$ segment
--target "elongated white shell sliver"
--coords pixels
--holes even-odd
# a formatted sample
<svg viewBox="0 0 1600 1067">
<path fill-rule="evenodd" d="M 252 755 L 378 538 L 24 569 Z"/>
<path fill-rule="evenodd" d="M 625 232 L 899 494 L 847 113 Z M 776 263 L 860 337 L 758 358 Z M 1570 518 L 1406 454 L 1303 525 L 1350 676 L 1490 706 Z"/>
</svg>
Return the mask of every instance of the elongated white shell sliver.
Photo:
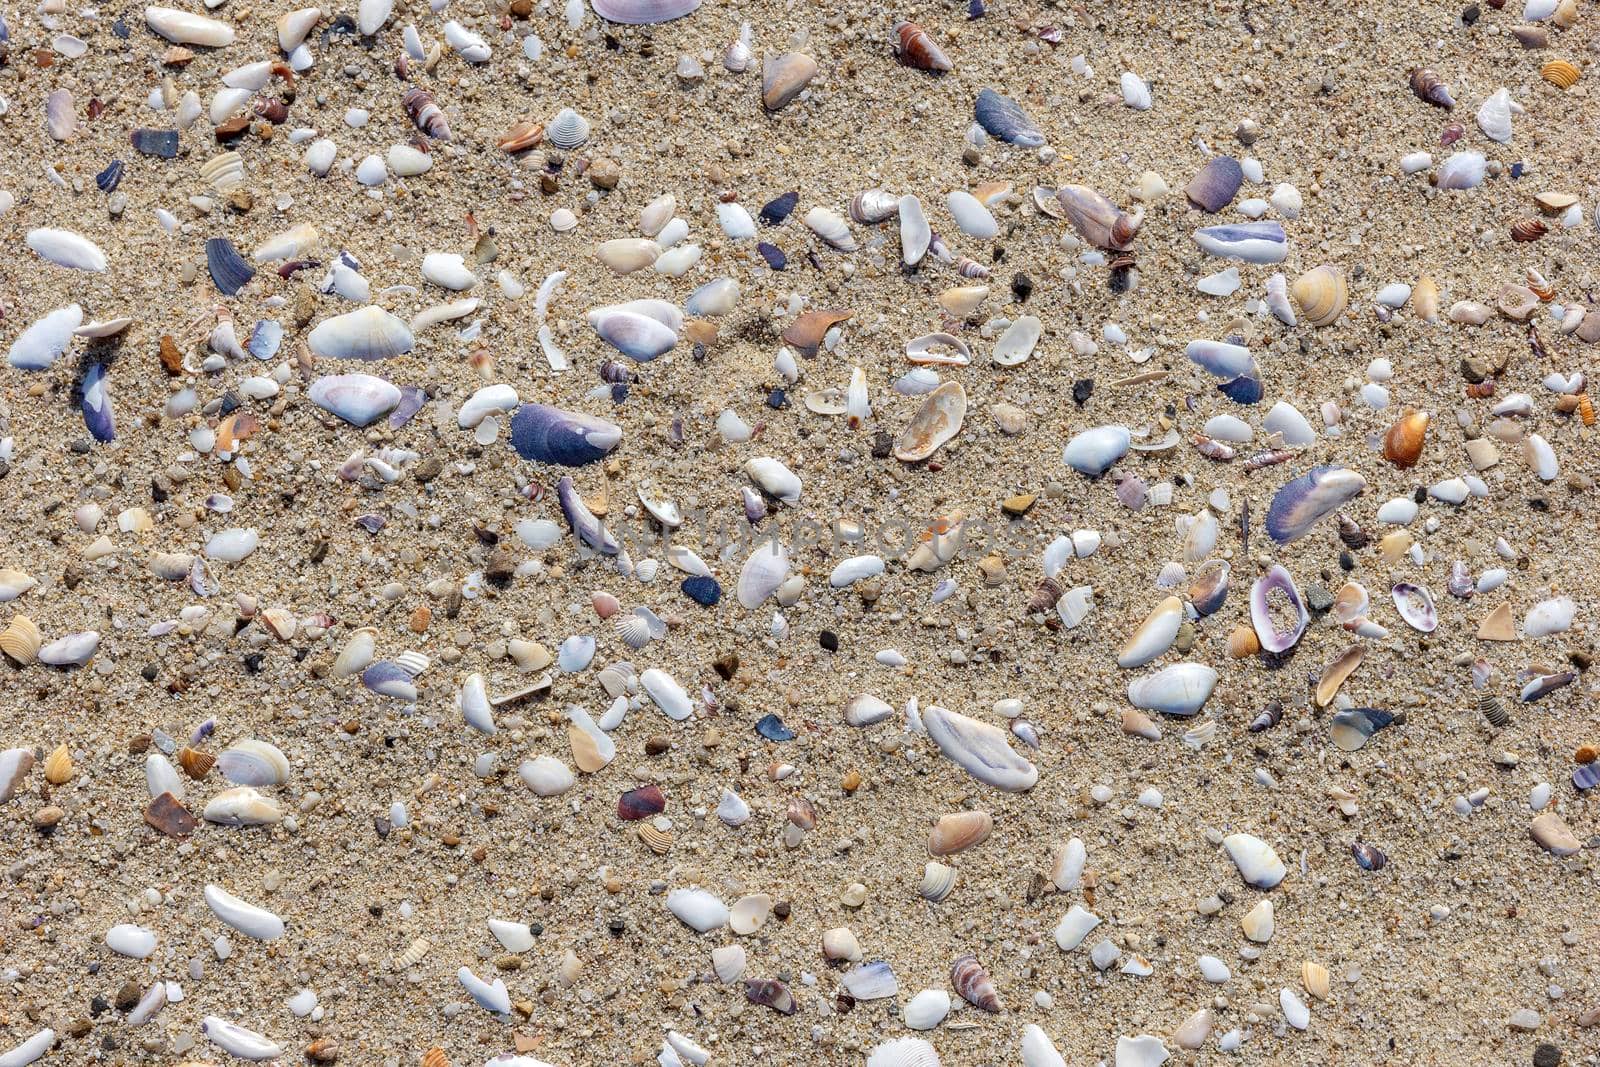
<svg viewBox="0 0 1600 1067">
<path fill-rule="evenodd" d="M 215 885 L 206 885 L 203 894 L 206 902 L 219 919 L 237 931 L 261 940 L 274 940 L 283 936 L 286 930 L 283 920 L 273 913 L 248 903 Z"/>
<path fill-rule="evenodd" d="M 211 1042 L 230 1054 L 249 1061 L 263 1061 L 284 1055 L 284 1048 L 259 1033 L 211 1014 L 204 1018 L 201 1025 L 202 1031 Z"/>
</svg>

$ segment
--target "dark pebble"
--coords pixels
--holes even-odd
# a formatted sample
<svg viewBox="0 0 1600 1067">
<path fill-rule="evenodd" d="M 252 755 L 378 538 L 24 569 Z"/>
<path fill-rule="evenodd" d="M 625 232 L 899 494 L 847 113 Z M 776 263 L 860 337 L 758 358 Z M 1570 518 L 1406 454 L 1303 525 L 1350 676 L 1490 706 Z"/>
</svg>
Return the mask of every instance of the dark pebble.
<svg viewBox="0 0 1600 1067">
<path fill-rule="evenodd" d="M 97 995 L 92 998 L 90 1005 L 90 1015 L 97 1018 L 105 1012 L 110 1006 L 108 1001 L 102 995 Z"/>
<path fill-rule="evenodd" d="M 1511 179 L 1520 179 L 1523 175 L 1525 171 L 1525 164 L 1521 162 L 1512 163 L 1510 170 Z"/>
<path fill-rule="evenodd" d="M 1339 565 L 1342 570 L 1348 573 L 1354 569 L 1355 565 L 1355 560 L 1349 551 L 1341 551 L 1339 557 Z"/>
<path fill-rule="evenodd" d="M 1470 26 L 1477 22 L 1481 14 L 1481 9 L 1475 4 L 1466 8 L 1462 13 L 1461 17 L 1464 24 Z"/>
<path fill-rule="evenodd" d="M 787 399 L 785 390 L 781 388 L 775 388 L 769 392 L 766 402 L 769 407 L 775 409 L 781 409 L 785 404 Z"/>
<path fill-rule="evenodd" d="M 117 991 L 113 999 L 113 1003 L 117 1010 L 125 1012 L 131 1010 L 140 1001 L 141 991 L 137 983 L 130 980 L 124 983 Z"/>
<path fill-rule="evenodd" d="M 1319 615 L 1324 613 L 1331 608 L 1334 598 L 1327 588 L 1319 583 L 1311 583 L 1308 587 L 1306 593 L 1307 604 L 1311 611 Z"/>
<path fill-rule="evenodd" d="M 794 739 L 795 733 L 784 725 L 783 721 L 775 714 L 768 714 L 756 722 L 755 729 L 762 737 L 775 742 L 786 742 Z"/>
<path fill-rule="evenodd" d="M 689 598 L 706 607 L 714 606 L 720 599 L 721 591 L 720 586 L 715 579 L 709 576 L 693 576 L 684 580 L 681 585 L 682 590 Z"/>
<path fill-rule="evenodd" d="M 1018 273 L 1013 278 L 1011 284 L 1012 291 L 1019 302 L 1025 302 L 1031 294 L 1034 288 L 1034 283 L 1026 274 Z"/>
<path fill-rule="evenodd" d="M 620 918 L 614 918 L 608 921 L 608 930 L 614 936 L 621 936 L 626 930 L 626 925 L 624 920 Z"/>
<path fill-rule="evenodd" d="M 825 630 L 820 633 L 819 639 L 821 647 L 830 652 L 836 652 L 839 647 L 839 639 L 836 633 L 828 630 Z"/>
<path fill-rule="evenodd" d="M 1534 1067 L 1558 1067 L 1562 1060 L 1562 1052 L 1557 1046 L 1547 1043 L 1542 1043 L 1535 1048 L 1532 1060 Z"/>
<path fill-rule="evenodd" d="M 1072 394 L 1075 403 L 1081 406 L 1092 396 L 1095 384 L 1093 379 L 1081 379 L 1073 383 Z"/>
<path fill-rule="evenodd" d="M 886 459 L 892 454 L 893 444 L 893 438 L 887 433 L 880 431 L 874 435 L 871 451 L 873 459 Z"/>
</svg>

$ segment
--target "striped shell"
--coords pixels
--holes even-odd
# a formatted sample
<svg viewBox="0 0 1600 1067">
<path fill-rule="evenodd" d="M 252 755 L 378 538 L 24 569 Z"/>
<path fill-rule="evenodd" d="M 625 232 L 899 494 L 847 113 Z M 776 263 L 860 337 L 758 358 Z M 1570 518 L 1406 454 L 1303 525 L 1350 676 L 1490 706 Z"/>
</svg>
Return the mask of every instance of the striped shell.
<svg viewBox="0 0 1600 1067">
<path fill-rule="evenodd" d="M 556 147 L 568 151 L 578 148 L 586 143 L 589 137 L 590 125 L 586 119 L 571 108 L 564 108 L 551 121 L 545 129 L 545 140 Z"/>
<path fill-rule="evenodd" d="M 409 945 L 405 952 L 394 957 L 392 961 L 395 970 L 404 970 L 416 964 L 427 955 L 431 948 L 431 942 L 425 938 L 418 938 Z"/>
<path fill-rule="evenodd" d="M 656 855 L 665 855 L 671 848 L 675 837 L 669 832 L 658 829 L 653 822 L 642 822 L 636 832 L 640 840 Z"/>
<path fill-rule="evenodd" d="M 930 861 L 926 864 L 924 874 L 919 885 L 919 894 L 925 899 L 934 903 L 942 902 L 953 890 L 957 876 L 957 869 L 934 861 Z"/>
<path fill-rule="evenodd" d="M 1510 228 L 1510 234 L 1513 240 L 1520 243 L 1529 243 L 1538 240 L 1548 232 L 1548 227 L 1540 220 L 1530 217 L 1524 217 L 1513 222 Z"/>
<path fill-rule="evenodd" d="M 1315 268 L 1299 276 L 1291 286 L 1291 293 L 1309 324 L 1316 327 L 1327 326 L 1334 322 L 1345 309 L 1348 298 L 1346 285 L 1342 273 L 1333 267 L 1324 265 Z"/>
<path fill-rule="evenodd" d="M 36 625 L 26 615 L 17 615 L 0 635 L 0 650 L 9 659 L 20 667 L 28 666 L 36 661 L 42 642 L 42 636 Z"/>
<path fill-rule="evenodd" d="M 421 1067 L 450 1067 L 447 1056 L 441 1048 L 434 1047 L 425 1054 L 421 1062 Z"/>
<path fill-rule="evenodd" d="M 402 103 L 407 113 L 417 128 L 428 136 L 437 140 L 451 140 L 451 132 L 445 117 L 431 92 L 421 88 L 412 88 L 405 93 Z"/>
<path fill-rule="evenodd" d="M 951 982 L 959 994 L 970 1003 L 986 1012 L 999 1013 L 1002 1009 L 1002 1004 L 993 981 L 973 954 L 967 954 L 956 960 L 951 969 Z"/>
<path fill-rule="evenodd" d="M 1540 72 L 1542 78 L 1562 89 L 1568 89 L 1578 81 L 1581 75 L 1580 69 L 1567 60 L 1552 60 L 1542 65 Z"/>
<path fill-rule="evenodd" d="M 74 765 L 67 745 L 62 743 L 46 757 L 43 766 L 44 777 L 52 785 L 60 786 L 71 780 L 74 772 Z"/>
<path fill-rule="evenodd" d="M 1510 715 L 1503 702 L 1497 695 L 1485 693 L 1480 695 L 1477 702 L 1477 708 L 1487 722 L 1495 729 L 1503 729 L 1510 721 Z"/>
<path fill-rule="evenodd" d="M 873 188 L 857 194 L 852 198 L 848 211 L 851 218 L 860 224 L 873 224 L 884 221 L 896 215 L 898 211 L 899 198 L 889 191 L 879 188 Z"/>
</svg>

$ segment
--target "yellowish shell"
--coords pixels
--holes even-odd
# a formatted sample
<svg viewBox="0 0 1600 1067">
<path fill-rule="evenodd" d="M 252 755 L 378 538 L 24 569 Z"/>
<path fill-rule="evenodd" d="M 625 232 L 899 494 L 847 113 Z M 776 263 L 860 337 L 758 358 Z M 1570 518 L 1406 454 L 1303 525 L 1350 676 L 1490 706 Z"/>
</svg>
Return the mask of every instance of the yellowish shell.
<svg viewBox="0 0 1600 1067">
<path fill-rule="evenodd" d="M 74 772 L 73 762 L 67 745 L 63 743 L 51 752 L 44 761 L 44 776 L 50 784 L 60 786 L 71 780 Z"/>
<path fill-rule="evenodd" d="M 1306 990 L 1310 995 L 1319 1000 L 1325 1000 L 1329 997 L 1330 987 L 1329 973 L 1325 967 L 1313 961 L 1307 961 L 1302 964 L 1302 977 Z"/>
<path fill-rule="evenodd" d="M 1549 61 L 1542 65 L 1540 72 L 1542 77 L 1549 82 L 1564 90 L 1569 88 L 1579 80 L 1582 71 L 1569 61 L 1557 59 Z"/>
<path fill-rule="evenodd" d="M 665 855 L 671 848 L 674 842 L 674 836 L 669 832 L 660 830 L 649 820 L 638 825 L 637 835 L 655 855 Z"/>
<path fill-rule="evenodd" d="M 1309 324 L 1315 327 L 1331 325 L 1346 309 L 1348 296 L 1345 282 L 1341 272 L 1332 266 L 1324 265 L 1315 268 L 1299 276 L 1291 286 L 1291 293 Z"/>
<path fill-rule="evenodd" d="M 931 855 L 940 856 L 958 853 L 981 842 L 988 837 L 993 827 L 993 819 L 987 812 L 971 810 L 942 815 L 929 837 L 928 848 Z"/>
<path fill-rule="evenodd" d="M 1419 318 L 1424 322 L 1433 323 L 1439 320 L 1439 295 L 1437 286 L 1431 276 L 1423 275 L 1419 279 L 1412 293 L 1412 307 Z"/>
<path fill-rule="evenodd" d="M 451 1067 L 443 1049 L 436 1047 L 429 1050 L 424 1056 L 421 1063 L 421 1067 Z"/>
<path fill-rule="evenodd" d="M 1358 644 L 1349 647 L 1335 660 L 1323 669 L 1315 694 L 1318 706 L 1325 707 L 1331 705 L 1341 685 L 1355 670 L 1360 664 L 1364 655 L 1364 647 Z"/>
<path fill-rule="evenodd" d="M 405 970 L 417 963 L 427 955 L 431 948 L 431 942 L 425 938 L 416 938 L 404 953 L 393 957 L 392 963 L 395 970 Z"/>
<path fill-rule="evenodd" d="M 0 635 L 0 651 L 19 666 L 28 666 L 35 661 L 42 643 L 42 635 L 34 623 L 26 615 L 17 615 Z"/>
</svg>

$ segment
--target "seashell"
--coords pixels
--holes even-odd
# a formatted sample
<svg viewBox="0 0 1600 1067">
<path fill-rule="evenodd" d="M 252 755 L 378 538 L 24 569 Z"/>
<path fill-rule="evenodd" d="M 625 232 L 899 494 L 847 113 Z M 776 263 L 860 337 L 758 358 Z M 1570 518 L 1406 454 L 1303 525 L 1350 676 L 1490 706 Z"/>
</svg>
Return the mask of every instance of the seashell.
<svg viewBox="0 0 1600 1067">
<path fill-rule="evenodd" d="M 1050 877 L 1056 888 L 1064 893 L 1079 887 L 1086 862 L 1086 850 L 1081 840 L 1073 837 L 1057 850 L 1053 862 Z"/>
<path fill-rule="evenodd" d="M 4 631 L 0 631 L 0 651 L 13 663 L 19 667 L 29 666 L 37 659 L 42 643 L 42 636 L 36 625 L 27 616 L 19 614 L 13 617 Z"/>
<path fill-rule="evenodd" d="M 1347 304 L 1347 289 L 1342 273 L 1333 267 L 1324 265 L 1300 275 L 1290 287 L 1291 294 L 1310 325 L 1320 327 L 1332 324 L 1344 310 Z"/>
<path fill-rule="evenodd" d="M 468 676 L 464 682 L 456 698 L 457 706 L 467 724 L 487 736 L 493 736 L 496 731 L 491 705 L 487 695 L 485 683 L 482 674 L 475 673 Z"/>
<path fill-rule="evenodd" d="M 1108 199 L 1094 190 L 1082 185 L 1067 185 L 1057 189 L 1056 198 L 1066 218 L 1082 238 L 1098 248 L 1115 251 L 1125 251 L 1130 247 L 1140 223 L 1119 209 Z"/>
<path fill-rule="evenodd" d="M 941 1062 L 936 1051 L 930 1043 L 919 1038 L 896 1038 L 879 1044 L 867 1055 L 867 1067 L 940 1067 Z"/>
<path fill-rule="evenodd" d="M 394 0 L 359 0 L 356 26 L 361 37 L 372 37 L 383 27 L 393 13 Z"/>
<path fill-rule="evenodd" d="M 58 142 L 64 142 L 72 138 L 77 132 L 77 125 L 72 94 L 68 89 L 58 89 L 49 93 L 46 98 L 46 128 L 51 137 Z"/>
<path fill-rule="evenodd" d="M 687 314 L 699 317 L 721 315 L 733 310 L 737 303 L 739 292 L 739 284 L 730 278 L 718 278 L 695 289 L 685 303 L 684 309 Z"/>
<path fill-rule="evenodd" d="M 953 964 L 951 971 L 951 983 L 960 996 L 974 1006 L 990 1013 L 999 1013 L 1002 1009 L 1002 1004 L 996 988 L 991 978 L 971 953 L 958 958 Z"/>
<path fill-rule="evenodd" d="M 1309 621 L 1309 613 L 1291 575 L 1280 565 L 1274 565 L 1266 575 L 1254 583 L 1251 591 L 1250 610 L 1252 626 L 1262 647 L 1270 653 L 1285 653 L 1298 642 Z M 1274 592 L 1281 594 L 1285 603 L 1278 605 L 1278 618 L 1274 617 Z"/>
<path fill-rule="evenodd" d="M 1126 427 L 1118 425 L 1105 425 L 1081 432 L 1070 439 L 1063 451 L 1063 460 L 1066 465 L 1079 472 L 1091 477 L 1098 477 L 1121 459 L 1127 453 L 1132 441 L 1131 433 Z"/>
<path fill-rule="evenodd" d="M 74 304 L 51 312 L 39 319 L 22 332 L 13 343 L 8 354 L 8 362 L 14 368 L 26 370 L 40 370 L 48 368 L 67 348 L 82 321 L 82 308 Z"/>
<path fill-rule="evenodd" d="M 1329 465 L 1312 468 L 1308 473 L 1290 481 L 1275 494 L 1266 517 L 1267 533 L 1280 544 L 1287 544 L 1304 535 L 1320 520 L 1363 491 L 1367 482 L 1359 473 L 1341 467 Z"/>
<path fill-rule="evenodd" d="M 1414 94 L 1426 103 L 1448 110 L 1454 107 L 1455 102 L 1446 86 L 1435 72 L 1426 68 L 1413 68 L 1409 73 L 1408 82 Z"/>
<path fill-rule="evenodd" d="M 1481 105 L 1476 114 L 1476 120 L 1479 127 L 1486 136 L 1499 143 L 1509 143 L 1512 138 L 1512 123 L 1513 105 L 1508 90 L 1502 86 Z"/>
<path fill-rule="evenodd" d="M 841 975 L 841 982 L 847 993 L 859 1001 L 881 999 L 895 996 L 899 990 L 898 983 L 889 964 L 884 961 L 874 961 L 860 965 Z"/>
<path fill-rule="evenodd" d="M 678 335 L 672 328 L 650 317 L 619 305 L 599 308 L 588 313 L 587 318 L 590 324 L 605 341 L 636 362 L 647 362 L 671 350 L 678 342 Z"/>
<path fill-rule="evenodd" d="M 1416 464 L 1421 454 L 1430 417 L 1427 411 L 1409 410 L 1386 433 L 1383 446 L 1383 456 L 1401 469 L 1408 469 Z"/>
<path fill-rule="evenodd" d="M 902 1009 L 902 1019 L 909 1028 L 919 1031 L 926 1031 L 935 1028 L 949 1014 L 951 1003 L 950 995 L 942 989 L 925 989 L 913 996 Z"/>
<path fill-rule="evenodd" d="M 723 67 L 731 73 L 742 73 L 748 69 L 753 60 L 753 33 L 749 22 L 742 22 L 738 37 L 727 46 L 723 55 Z"/>
<path fill-rule="evenodd" d="M 447 44 L 468 63 L 478 64 L 487 62 L 491 55 L 491 50 L 485 41 L 476 34 L 468 30 L 459 23 L 453 20 L 445 22 L 443 29 Z"/>
<path fill-rule="evenodd" d="M 477 1004 L 486 1011 L 499 1015 L 508 1015 L 512 1009 L 509 994 L 502 980 L 497 977 L 492 983 L 486 982 L 474 975 L 468 967 L 462 965 L 457 972 L 457 979 Z"/>
<path fill-rule="evenodd" d="M 896 440 L 893 454 L 903 462 L 911 463 L 926 460 L 944 444 L 960 432 L 966 412 L 966 396 L 963 388 L 958 382 L 947 382 L 928 394 L 916 413 Z"/>
<path fill-rule="evenodd" d="M 779 460 L 771 457 L 755 457 L 745 463 L 744 472 L 769 496 L 783 503 L 793 505 L 798 503 L 802 492 L 802 481 Z"/>
<path fill-rule="evenodd" d="M 84 237 L 72 231 L 42 227 L 29 230 L 25 236 L 26 245 L 42 258 L 65 268 L 95 272 L 106 271 L 108 260 L 99 247 Z"/>
<path fill-rule="evenodd" d="M 217 886 L 208 884 L 203 888 L 203 896 L 207 904 L 222 922 L 233 929 L 259 940 L 276 940 L 286 933 L 284 921 L 274 913 L 246 902 Z"/>
<path fill-rule="evenodd" d="M 322 13 L 319 8 L 312 7 L 288 11 L 278 17 L 276 21 L 277 36 L 280 48 L 285 53 L 291 53 L 305 41 L 311 30 L 321 19 Z"/>
<path fill-rule="evenodd" d="M 1158 658 L 1170 648 L 1184 619 L 1183 603 L 1178 597 L 1167 597 L 1149 614 L 1129 638 L 1117 656 L 1118 667 L 1131 668 L 1141 666 Z"/>
<path fill-rule="evenodd" d="M 1445 159 L 1436 170 L 1434 176 L 1434 185 L 1441 190 L 1464 190 L 1474 188 L 1482 182 L 1486 168 L 1486 158 L 1480 153 L 1470 151 L 1456 152 Z"/>
<path fill-rule="evenodd" d="M 359 428 L 363 428 L 378 420 L 397 406 L 403 397 L 399 388 L 380 378 L 371 375 L 355 374 L 322 376 L 313 381 L 307 392 L 309 399 L 316 405 Z"/>
<path fill-rule="evenodd" d="M 921 261 L 928 249 L 933 235 L 919 199 L 911 194 L 900 198 L 898 205 L 903 262 L 908 266 L 914 266 Z"/>
<path fill-rule="evenodd" d="M 1125 71 L 1119 77 L 1119 88 L 1125 105 L 1135 110 L 1148 111 L 1152 106 L 1152 97 L 1147 83 L 1137 75 L 1131 72 Z"/>
<path fill-rule="evenodd" d="M 809 210 L 804 217 L 805 224 L 820 238 L 832 247 L 841 252 L 854 252 L 857 248 L 857 244 L 844 219 L 835 212 L 819 206 Z"/>
<path fill-rule="evenodd" d="M 596 257 L 616 275 L 626 275 L 653 265 L 662 254 L 662 248 L 653 240 L 642 238 L 620 238 L 603 242 L 596 246 Z"/>
<path fill-rule="evenodd" d="M 769 54 L 763 59 L 762 74 L 762 104 L 770 112 L 780 111 L 802 93 L 820 70 L 816 62 L 810 55 L 799 52 L 791 52 L 778 55 Z"/>
<path fill-rule="evenodd" d="M 745 971 L 746 965 L 746 953 L 742 946 L 736 945 L 720 946 L 712 952 L 713 970 L 721 982 L 728 983 L 738 981 Z"/>
<path fill-rule="evenodd" d="M 51 666 L 82 666 L 92 658 L 100 643 L 100 634 L 95 631 L 85 631 L 67 635 L 43 646 L 37 654 L 38 661 Z"/>
<path fill-rule="evenodd" d="M 1535 818 L 1530 826 L 1530 835 L 1536 843 L 1557 857 L 1563 857 L 1577 854 L 1584 845 L 1572 832 L 1565 822 L 1554 812 L 1547 812 Z"/>
<path fill-rule="evenodd" d="M 955 263 L 956 272 L 963 278 L 984 280 L 992 277 L 990 269 L 965 256 L 958 258 Z"/>
<path fill-rule="evenodd" d="M 992 817 L 986 812 L 969 810 L 942 815 L 929 835 L 928 848 L 931 855 L 940 856 L 956 854 L 980 843 L 988 837 L 993 827 Z M 952 884 L 955 878 L 953 873 L 951 877 Z"/>
<path fill-rule="evenodd" d="M 947 898 L 954 887 L 957 877 L 957 869 L 932 861 L 928 861 L 918 889 L 920 895 L 929 902 L 938 903 Z M 930 838 L 930 852 L 933 845 Z"/>
<path fill-rule="evenodd" d="M 824 932 L 822 936 L 822 946 L 825 958 L 832 960 L 844 960 L 858 962 L 863 958 L 858 940 L 852 931 L 847 927 L 838 927 Z"/>
<path fill-rule="evenodd" d="M 1201 567 L 1187 589 L 1188 601 L 1197 616 L 1204 617 L 1213 614 L 1223 606 L 1229 589 L 1231 568 L 1224 560 L 1210 560 Z"/>
<path fill-rule="evenodd" d="M 513 446 L 522 458 L 530 461 L 568 466 L 580 466 L 600 460 L 620 443 L 622 435 L 621 427 L 589 415 L 531 402 L 520 406 L 511 418 L 511 437 Z"/>
<path fill-rule="evenodd" d="M 401 700 L 410 703 L 417 699 L 418 692 L 414 682 L 413 674 L 397 661 L 376 660 L 362 672 L 362 682 L 365 687 L 378 695 Z"/>
<path fill-rule="evenodd" d="M 1568 685 L 1575 681 L 1578 675 L 1574 672 L 1568 671 L 1552 674 L 1540 674 L 1530 679 L 1519 692 L 1519 700 L 1524 703 L 1535 702 Z"/>
<path fill-rule="evenodd" d="M 264 796 L 251 787 L 241 786 L 219 792 L 203 809 L 202 816 L 206 821 L 225 826 L 238 827 L 276 824 L 282 819 L 282 813 L 278 806 L 271 798 Z"/>
<path fill-rule="evenodd" d="M 290 774 L 289 763 L 283 752 L 270 743 L 247 738 L 231 746 L 217 757 L 216 766 L 225 779 L 236 785 L 257 786 L 273 786 L 285 784 Z"/>
<path fill-rule="evenodd" d="M 974 103 L 974 117 L 985 132 L 1007 143 L 1024 148 L 1032 148 L 1045 145 L 1046 139 L 1031 119 L 1016 102 L 989 88 L 984 88 L 979 91 Z"/>
<path fill-rule="evenodd" d="M 686 16 L 699 8 L 701 0 L 591 0 L 591 5 L 598 16 L 606 21 L 629 25 L 652 25 L 670 21 Z"/>
<path fill-rule="evenodd" d="M 391 965 L 394 970 L 399 971 L 409 970 L 427 956 L 432 946 L 431 942 L 426 938 L 418 938 L 411 942 L 404 953 L 394 956 L 391 960 Z"/>
<path fill-rule="evenodd" d="M 900 199 L 885 189 L 870 189 L 853 196 L 848 211 L 850 218 L 861 224 L 875 224 L 893 217 L 898 213 Z M 817 231 L 824 239 L 828 239 L 821 231 Z"/>
<path fill-rule="evenodd" d="M 954 69 L 951 62 L 926 30 L 914 22 L 902 21 L 896 23 L 891 30 L 891 43 L 896 56 L 904 65 L 934 72 L 948 72 Z"/>
<path fill-rule="evenodd" d="M 1264 841 L 1250 834 L 1236 833 L 1224 838 L 1223 845 L 1246 883 L 1261 890 L 1269 890 L 1280 884 L 1288 871 L 1274 850 Z"/>
<path fill-rule="evenodd" d="M 35 762 L 32 752 L 24 748 L 0 749 L 0 804 L 4 804 L 16 795 Z"/>
<path fill-rule="evenodd" d="M 783 1015 L 794 1015 L 798 1008 L 787 986 L 782 982 L 774 980 L 745 979 L 745 994 L 748 1002 L 769 1007 Z"/>
<path fill-rule="evenodd" d="M 564 108 L 545 126 L 544 139 L 555 147 L 565 151 L 571 151 L 581 147 L 587 142 L 590 132 L 590 124 L 583 116 L 570 108 Z"/>
<path fill-rule="evenodd" d="M 313 354 L 331 358 L 351 358 L 365 360 L 383 359 L 409 352 L 414 344 L 412 333 L 403 321 L 378 306 L 368 306 L 355 311 L 324 320 L 311 331 L 307 340 Z"/>
<path fill-rule="evenodd" d="M 1430 633 L 1437 627 L 1438 619 L 1433 599 L 1430 593 L 1423 587 L 1401 581 L 1392 587 L 1392 597 L 1398 612 L 1406 623 L 1419 632 Z"/>
<path fill-rule="evenodd" d="M 922 711 L 922 720 L 929 736 L 945 756 L 962 767 L 978 780 L 1007 792 L 1022 792 L 1032 788 L 1039 778 L 1035 766 L 1010 748 L 1004 731 L 987 723 L 933 705 Z"/>
<path fill-rule="evenodd" d="M 1538 240 L 1548 232 L 1548 227 L 1538 219 L 1529 217 L 1515 220 L 1510 227 L 1510 234 L 1513 240 L 1520 243 L 1528 243 Z M 1531 312 L 1531 308 L 1526 309 L 1522 315 L 1514 314 L 1506 309 L 1503 297 L 1500 303 L 1501 310 L 1509 316 L 1524 322 Z M 1506 290 L 1517 291 L 1537 296 L 1524 287 L 1507 285 Z"/>
<path fill-rule="evenodd" d="M 44 759 L 43 772 L 46 779 L 51 785 L 60 786 L 70 781 L 74 773 L 74 766 L 68 746 L 61 743 Z"/>
<path fill-rule="evenodd" d="M 97 187 L 108 194 L 114 191 L 120 183 L 125 170 L 125 164 L 120 160 L 114 159 L 107 167 L 96 175 L 95 180 Z"/>
<path fill-rule="evenodd" d="M 1280 723 L 1283 713 L 1282 704 L 1275 701 L 1268 704 L 1264 710 L 1252 721 L 1248 728 L 1250 733 L 1260 733 Z"/>
<path fill-rule="evenodd" d="M 1581 72 L 1575 65 L 1566 60 L 1552 60 L 1543 64 L 1540 69 L 1540 74 L 1543 79 L 1564 90 L 1572 87 L 1581 78 Z"/>
<path fill-rule="evenodd" d="M 1024 362 L 1030 357 L 1042 334 L 1042 321 L 1035 316 L 1025 315 L 1015 320 L 998 339 L 991 353 L 992 362 L 1002 366 L 1015 366 Z"/>
<path fill-rule="evenodd" d="M 1337 713 L 1331 721 L 1329 735 L 1337 747 L 1346 752 L 1356 751 L 1363 747 L 1374 733 L 1400 720 L 1386 711 L 1373 708 L 1354 708 Z"/>
<path fill-rule="evenodd" d="M 714 895 L 702 889 L 687 889 L 674 889 L 667 894 L 665 903 L 668 910 L 686 925 L 700 933 L 706 933 L 729 924 L 730 910 Z"/>
<path fill-rule="evenodd" d="M 1387 865 L 1388 859 L 1385 853 L 1376 846 L 1359 841 L 1352 844 L 1351 851 L 1357 863 L 1363 870 L 1376 871 Z"/>
<path fill-rule="evenodd" d="M 1315 693 L 1315 699 L 1318 706 L 1325 707 L 1330 706 L 1341 685 L 1355 670 L 1360 664 L 1364 656 L 1364 647 L 1358 644 L 1349 647 L 1336 659 L 1322 670 Z"/>
<path fill-rule="evenodd" d="M 966 343 L 954 335 L 940 332 L 924 335 L 907 342 L 904 350 L 910 362 L 921 365 L 965 366 L 971 362 L 971 352 Z"/>
<path fill-rule="evenodd" d="M 551 797 L 560 795 L 571 789 L 576 784 L 576 776 L 562 762 L 548 755 L 542 755 L 524 762 L 518 766 L 518 776 L 530 790 L 540 797 Z"/>
<path fill-rule="evenodd" d="M 1128 687 L 1129 700 L 1137 707 L 1176 716 L 1190 716 L 1199 712 L 1210 695 L 1218 679 L 1217 672 L 1208 666 L 1194 663 L 1178 663 L 1165 668 L 1152 675 L 1133 680 Z"/>
<path fill-rule="evenodd" d="M 1255 360 L 1247 348 L 1243 345 L 1207 340 L 1193 340 L 1186 346 L 1184 355 L 1208 372 L 1220 378 L 1231 378 L 1259 373 Z"/>
<path fill-rule="evenodd" d="M 1542 601 L 1527 612 L 1523 624 L 1523 634 L 1531 639 L 1563 633 L 1571 627 L 1576 615 L 1577 605 L 1571 598 L 1562 596 Z"/>
<path fill-rule="evenodd" d="M 152 31 L 174 44 L 210 47 L 225 47 L 232 44 L 235 38 L 234 30 L 225 23 L 179 10 L 148 5 L 144 12 L 147 24 Z"/>
<path fill-rule="evenodd" d="M 1233 201 L 1243 181 L 1243 172 L 1240 163 L 1230 156 L 1219 155 L 1207 162 L 1185 188 L 1185 195 L 1192 204 L 1209 213 L 1217 213 Z"/>
</svg>

